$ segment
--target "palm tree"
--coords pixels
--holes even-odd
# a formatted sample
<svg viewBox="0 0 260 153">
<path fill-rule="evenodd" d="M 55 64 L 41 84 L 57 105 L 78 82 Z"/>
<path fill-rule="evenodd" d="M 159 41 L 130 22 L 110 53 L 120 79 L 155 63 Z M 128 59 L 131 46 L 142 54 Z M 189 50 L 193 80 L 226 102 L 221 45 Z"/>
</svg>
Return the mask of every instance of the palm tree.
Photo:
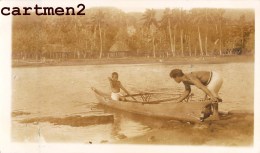
<svg viewBox="0 0 260 153">
<path fill-rule="evenodd" d="M 176 10 L 172 10 L 172 14 L 175 15 L 172 17 L 176 20 L 174 20 L 175 24 L 174 29 L 174 51 L 175 49 L 175 38 L 177 26 L 179 28 L 180 32 L 180 43 L 182 56 L 184 56 L 184 43 L 183 45 L 184 39 L 184 32 L 186 31 L 184 31 L 187 26 L 187 25 L 189 21 L 189 17 L 186 12 L 187 11 L 185 11 L 181 9 L 174 9 Z"/>
<path fill-rule="evenodd" d="M 201 9 L 201 13 L 198 18 L 198 20 L 201 20 L 197 22 L 201 22 L 204 23 L 204 24 L 206 28 L 205 37 L 205 54 L 208 55 L 208 33 L 210 25 L 210 23 L 213 23 L 214 21 L 214 19 L 212 11 L 211 11 L 207 8 L 202 10 Z"/>
<path fill-rule="evenodd" d="M 196 27 L 198 31 L 199 45 L 200 51 L 200 55 L 203 55 L 202 43 L 200 29 L 201 17 L 200 19 L 201 14 L 199 10 L 197 9 L 193 9 L 191 10 L 192 14 L 192 15 L 194 19 L 193 20 L 193 24 L 197 26 Z"/>
<path fill-rule="evenodd" d="M 161 25 L 165 27 L 167 27 L 170 39 L 170 44 L 172 55 L 175 56 L 175 50 L 173 45 L 172 34 L 172 29 L 171 31 L 172 27 L 172 24 L 173 20 L 172 11 L 168 8 L 167 7 L 164 11 L 164 13 L 161 21 Z"/>
<path fill-rule="evenodd" d="M 189 53 L 191 56 L 190 41 L 190 37 L 187 36 L 187 35 L 189 31 L 191 26 L 188 25 L 190 25 L 191 17 L 190 13 L 186 10 L 186 11 L 181 9 L 178 16 L 178 20 L 181 30 L 181 37 L 180 35 L 181 41 L 181 46 L 182 56 L 184 56 L 184 40 L 189 42 L 189 49 L 190 53 Z"/>
<path fill-rule="evenodd" d="M 192 55 L 191 47 L 193 45 L 191 44 L 192 42 L 191 38 L 192 38 L 194 31 L 194 25 L 193 27 L 191 23 L 192 19 L 192 16 L 190 12 L 188 11 L 186 11 L 184 18 L 183 25 L 185 29 L 185 37 L 187 48 L 188 48 L 189 56 L 193 56 Z"/>
<path fill-rule="evenodd" d="M 219 55 L 222 55 L 222 44 L 223 42 L 222 37 L 223 37 L 222 33 L 223 29 L 223 25 L 225 21 L 224 16 L 223 16 L 225 12 L 225 10 L 223 9 L 215 9 L 214 11 L 213 9 L 213 13 L 212 15 L 214 19 L 215 22 L 214 23 L 216 28 L 216 32 L 219 33 Z M 219 30 L 218 32 L 218 28 L 219 26 Z"/>
<path fill-rule="evenodd" d="M 149 30 L 152 37 L 153 55 L 155 59 L 156 56 L 155 49 L 155 36 L 154 36 L 156 31 L 157 25 L 158 27 L 157 21 L 155 17 L 156 11 L 153 9 L 147 9 L 144 14 L 142 20 L 144 20 L 144 22 L 143 26 L 147 28 L 149 29 L 147 30 Z"/>
<path fill-rule="evenodd" d="M 205 11 L 204 16 L 202 16 L 204 22 L 206 27 L 205 42 L 205 49 L 206 57 L 208 54 L 208 36 L 209 26 L 209 22 L 213 22 L 214 21 L 212 17 L 210 12 L 209 12 L 207 8 L 203 11 Z"/>
<path fill-rule="evenodd" d="M 104 12 L 103 13 L 100 9 L 93 17 L 92 15 L 92 24 L 94 25 L 95 29 L 94 33 L 96 31 L 96 27 L 98 27 L 99 32 L 100 48 L 100 53 L 99 58 L 102 58 L 103 50 L 103 45 L 102 41 L 103 43 L 102 34 L 102 24 L 104 24 L 105 15 Z"/>
<path fill-rule="evenodd" d="M 197 25 L 198 33 L 199 42 L 200 50 L 200 54 L 203 55 L 204 55 L 202 44 L 201 33 L 200 27 L 201 29 L 201 25 L 203 22 L 206 27 L 205 42 L 205 54 L 208 55 L 208 33 L 209 21 L 212 21 L 212 18 L 208 12 L 208 9 L 201 10 L 200 8 L 200 10 L 196 9 L 192 10 L 192 12 L 194 16 L 193 22 Z"/>
<path fill-rule="evenodd" d="M 181 9 L 180 8 L 178 15 L 178 20 L 180 27 L 179 25 L 180 29 L 180 36 L 181 48 L 182 56 L 184 56 L 183 43 L 183 37 L 184 27 L 185 23 L 184 25 L 185 20 L 184 22 L 185 18 L 184 20 L 184 11 Z"/>
</svg>

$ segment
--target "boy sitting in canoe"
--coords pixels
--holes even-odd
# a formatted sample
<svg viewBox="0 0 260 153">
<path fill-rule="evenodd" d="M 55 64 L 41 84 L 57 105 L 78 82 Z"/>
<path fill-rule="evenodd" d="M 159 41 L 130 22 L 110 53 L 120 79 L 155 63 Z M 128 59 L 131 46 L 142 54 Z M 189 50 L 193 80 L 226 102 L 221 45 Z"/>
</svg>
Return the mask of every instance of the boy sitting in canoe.
<svg viewBox="0 0 260 153">
<path fill-rule="evenodd" d="M 174 79 L 177 83 L 183 82 L 184 86 L 185 86 L 185 90 L 181 97 L 179 98 L 178 102 L 182 102 L 185 98 L 187 98 L 191 91 L 191 85 L 195 85 L 198 88 L 205 92 L 207 98 L 208 95 L 213 101 L 217 102 L 221 102 L 223 100 L 219 97 L 218 93 L 222 85 L 223 81 L 223 80 L 217 72 L 211 71 L 213 72 L 205 71 L 196 71 L 189 73 L 185 74 L 179 69 L 173 69 L 170 73 L 170 77 Z"/>
<path fill-rule="evenodd" d="M 110 86 L 112 91 L 111 96 L 112 100 L 113 100 L 125 101 L 126 100 L 122 93 L 120 93 L 120 89 L 121 89 L 128 95 L 130 95 L 128 91 L 123 87 L 121 83 L 118 79 L 118 74 L 117 72 L 113 72 L 112 74 L 112 78 L 108 77 L 109 83 L 110 81 Z M 135 100 L 136 100 L 133 96 L 132 98 Z"/>
</svg>

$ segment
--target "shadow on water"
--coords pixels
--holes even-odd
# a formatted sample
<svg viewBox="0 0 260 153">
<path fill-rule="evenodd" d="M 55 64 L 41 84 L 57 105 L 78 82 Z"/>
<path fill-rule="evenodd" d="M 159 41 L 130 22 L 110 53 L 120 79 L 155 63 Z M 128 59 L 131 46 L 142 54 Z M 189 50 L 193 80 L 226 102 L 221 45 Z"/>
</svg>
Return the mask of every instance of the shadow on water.
<svg viewBox="0 0 260 153">
<path fill-rule="evenodd" d="M 51 123 L 55 125 L 68 125 L 74 127 L 79 127 L 92 125 L 105 124 L 112 123 L 114 122 L 114 118 L 113 115 L 111 115 L 107 114 L 109 115 L 104 115 L 88 116 L 84 116 L 78 115 L 63 117 L 50 117 L 52 116 L 44 117 L 40 117 L 25 119 L 18 122 L 23 123 L 25 124 L 28 123 L 38 124 L 40 122 L 47 122 Z"/>
</svg>

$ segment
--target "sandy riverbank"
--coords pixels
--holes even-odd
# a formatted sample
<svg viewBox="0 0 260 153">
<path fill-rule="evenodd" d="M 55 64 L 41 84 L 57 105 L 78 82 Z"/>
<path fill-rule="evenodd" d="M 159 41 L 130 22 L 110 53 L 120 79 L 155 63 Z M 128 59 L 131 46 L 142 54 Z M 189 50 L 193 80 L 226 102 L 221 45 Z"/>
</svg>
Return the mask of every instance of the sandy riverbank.
<svg viewBox="0 0 260 153">
<path fill-rule="evenodd" d="M 232 115 L 223 116 L 221 120 L 217 121 L 197 123 L 193 124 L 188 122 L 189 123 L 182 123 L 181 125 L 175 121 L 165 126 L 158 129 L 155 129 L 145 135 L 132 138 L 128 138 L 115 142 L 117 144 L 141 144 L 176 145 L 190 145 L 229 146 L 253 146 L 254 124 L 254 114 L 234 114 Z"/>
<path fill-rule="evenodd" d="M 229 63 L 250 62 L 254 62 L 254 56 L 250 55 L 243 55 L 239 56 L 220 56 L 192 57 L 186 57 L 164 58 L 147 58 L 139 57 L 141 58 L 136 57 L 120 58 L 114 58 L 92 59 L 74 59 L 59 61 L 54 60 L 50 61 L 46 60 L 45 62 L 40 61 L 26 60 L 13 60 L 12 63 L 12 67 L 22 67 L 43 66 L 63 66 L 84 65 L 93 65 L 114 64 L 165 64 L 212 64 Z"/>
</svg>

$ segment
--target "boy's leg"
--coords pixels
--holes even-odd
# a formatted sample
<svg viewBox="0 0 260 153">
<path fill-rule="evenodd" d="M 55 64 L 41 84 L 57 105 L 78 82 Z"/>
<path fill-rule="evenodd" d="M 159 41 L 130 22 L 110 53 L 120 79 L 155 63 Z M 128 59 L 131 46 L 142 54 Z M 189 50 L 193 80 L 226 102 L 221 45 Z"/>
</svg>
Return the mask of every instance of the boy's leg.
<svg viewBox="0 0 260 153">
<path fill-rule="evenodd" d="M 208 84 L 208 88 L 212 93 L 213 95 L 219 99 L 219 102 L 223 100 L 219 97 L 218 93 L 223 83 L 223 80 L 219 74 L 215 72 L 213 72 L 212 77 L 212 79 L 209 85 Z M 218 107 L 218 103 L 214 103 L 213 105 L 212 103 L 213 110 L 213 114 L 211 118 L 213 120 L 218 120 L 219 118 Z"/>
<path fill-rule="evenodd" d="M 221 99 L 218 94 L 221 87 L 223 83 L 223 80 L 219 74 L 215 72 L 213 72 L 212 77 L 212 79 L 208 86 L 207 86 L 210 91 L 211 91 L 214 96 L 219 98 L 220 99 Z"/>
<path fill-rule="evenodd" d="M 124 94 L 118 93 L 119 99 L 121 101 L 126 101 L 126 98 L 122 95 Z"/>
</svg>

